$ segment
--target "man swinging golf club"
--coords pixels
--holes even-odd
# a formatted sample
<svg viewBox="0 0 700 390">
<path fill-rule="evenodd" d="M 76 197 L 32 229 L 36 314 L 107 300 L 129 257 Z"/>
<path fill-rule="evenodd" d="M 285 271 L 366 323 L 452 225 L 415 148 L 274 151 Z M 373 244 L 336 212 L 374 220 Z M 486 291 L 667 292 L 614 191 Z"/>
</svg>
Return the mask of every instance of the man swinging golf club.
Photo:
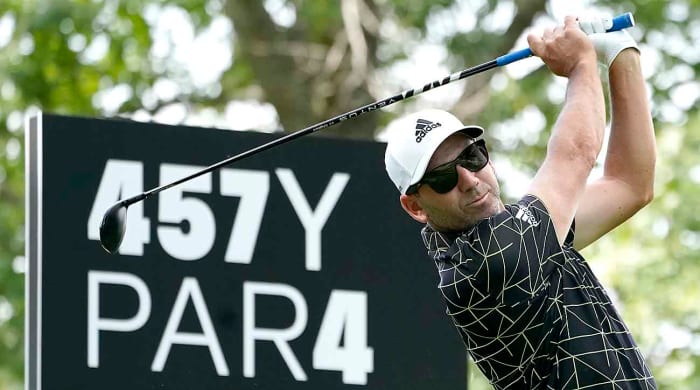
<svg viewBox="0 0 700 390">
<path fill-rule="evenodd" d="M 547 154 L 524 196 L 514 204 L 503 204 L 495 172 L 481 136 L 483 128 L 465 125 L 445 111 L 425 110 L 403 117 L 388 142 L 385 159 L 387 173 L 400 192 L 400 205 L 414 220 L 426 224 L 421 233 L 430 258 L 436 263 L 446 308 L 475 363 L 497 389 L 656 389 L 655 381 L 626 325 L 583 257 L 577 252 L 632 216 L 652 200 L 655 158 L 655 142 L 636 42 L 624 31 L 603 34 L 606 22 L 602 17 L 582 20 L 567 16 L 564 26 L 545 30 L 541 36 L 528 35 L 528 43 L 534 55 L 539 56 L 554 74 L 568 78 L 566 98 L 547 145 Z M 602 146 L 606 119 L 604 96 L 595 58 L 608 67 L 612 120 L 603 176 L 594 182 L 587 181 Z"/>
</svg>

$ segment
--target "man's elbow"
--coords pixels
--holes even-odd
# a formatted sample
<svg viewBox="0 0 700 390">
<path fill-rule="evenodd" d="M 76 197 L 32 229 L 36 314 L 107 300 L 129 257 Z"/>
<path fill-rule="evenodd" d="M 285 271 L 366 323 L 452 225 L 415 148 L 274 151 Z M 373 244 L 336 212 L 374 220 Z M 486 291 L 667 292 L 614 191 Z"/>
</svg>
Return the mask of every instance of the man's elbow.
<svg viewBox="0 0 700 390">
<path fill-rule="evenodd" d="M 654 197 L 655 167 L 655 159 L 653 159 L 650 168 L 643 170 L 644 173 L 642 177 L 641 183 L 638 187 L 638 191 L 641 205 L 640 208 L 644 207 L 653 201 Z"/>
<path fill-rule="evenodd" d="M 639 176 L 635 176 L 634 178 L 626 177 L 620 177 L 610 176 L 609 178 L 616 182 L 617 186 L 620 190 L 621 200 L 624 205 L 623 209 L 627 210 L 625 214 L 629 217 L 633 215 L 645 207 L 653 201 L 655 195 L 654 192 L 654 183 L 653 174 L 647 178 L 643 178 Z"/>
<path fill-rule="evenodd" d="M 646 206 L 653 201 L 654 197 L 654 190 L 653 185 L 650 185 L 648 189 L 640 194 L 640 198 L 639 200 L 640 204 L 640 208 L 642 208 Z"/>
<path fill-rule="evenodd" d="M 653 179 L 643 185 L 639 185 L 634 188 L 633 187 L 634 205 L 637 211 L 645 207 L 653 201 L 654 197 L 654 190 Z"/>
</svg>

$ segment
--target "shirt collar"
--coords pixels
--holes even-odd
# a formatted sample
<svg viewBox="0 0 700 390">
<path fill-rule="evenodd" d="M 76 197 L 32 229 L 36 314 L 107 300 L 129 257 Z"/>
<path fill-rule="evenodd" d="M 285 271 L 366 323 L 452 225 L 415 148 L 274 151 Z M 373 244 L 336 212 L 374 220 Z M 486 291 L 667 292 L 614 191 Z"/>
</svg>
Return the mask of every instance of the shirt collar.
<svg viewBox="0 0 700 390">
<path fill-rule="evenodd" d="M 460 234 L 461 233 L 455 232 L 447 233 L 435 231 L 431 226 L 425 225 L 421 231 L 423 242 L 428 251 L 437 255 L 446 252 L 448 249 Z"/>
</svg>

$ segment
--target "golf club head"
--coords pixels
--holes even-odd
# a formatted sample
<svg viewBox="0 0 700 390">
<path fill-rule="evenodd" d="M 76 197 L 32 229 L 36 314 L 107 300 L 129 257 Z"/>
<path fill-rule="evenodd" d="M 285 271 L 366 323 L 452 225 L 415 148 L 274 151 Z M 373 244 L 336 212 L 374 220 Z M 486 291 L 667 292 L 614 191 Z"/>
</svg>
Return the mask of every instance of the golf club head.
<svg viewBox="0 0 700 390">
<path fill-rule="evenodd" d="M 103 218 L 100 228 L 100 243 L 105 250 L 111 254 L 113 254 L 117 252 L 125 234 L 126 222 L 126 214 L 127 208 L 122 202 L 118 202 L 107 210 Z"/>
</svg>

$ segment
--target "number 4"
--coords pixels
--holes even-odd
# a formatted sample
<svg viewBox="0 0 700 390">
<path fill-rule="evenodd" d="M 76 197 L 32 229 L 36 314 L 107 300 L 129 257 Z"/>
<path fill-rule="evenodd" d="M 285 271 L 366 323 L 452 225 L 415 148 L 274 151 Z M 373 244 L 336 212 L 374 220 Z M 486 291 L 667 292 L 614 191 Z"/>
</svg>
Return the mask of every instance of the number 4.
<svg viewBox="0 0 700 390">
<path fill-rule="evenodd" d="M 374 354 L 372 348 L 367 346 L 367 294 L 363 292 L 343 290 L 332 290 L 313 351 L 313 369 L 342 371 L 343 384 L 367 385 L 367 374 L 373 372 L 374 367 L 373 362 Z M 340 344 L 344 339 L 344 345 Z"/>
<path fill-rule="evenodd" d="M 106 163 L 102 178 L 88 219 L 87 227 L 88 239 L 99 240 L 99 229 L 104 213 L 111 205 L 124 198 L 143 192 L 143 166 L 142 162 L 111 159 Z M 144 252 L 144 245 L 150 242 L 150 223 L 148 218 L 144 217 L 143 202 L 139 202 L 129 207 L 126 231 L 123 241 L 119 250 L 119 254 L 141 256 Z"/>
</svg>

